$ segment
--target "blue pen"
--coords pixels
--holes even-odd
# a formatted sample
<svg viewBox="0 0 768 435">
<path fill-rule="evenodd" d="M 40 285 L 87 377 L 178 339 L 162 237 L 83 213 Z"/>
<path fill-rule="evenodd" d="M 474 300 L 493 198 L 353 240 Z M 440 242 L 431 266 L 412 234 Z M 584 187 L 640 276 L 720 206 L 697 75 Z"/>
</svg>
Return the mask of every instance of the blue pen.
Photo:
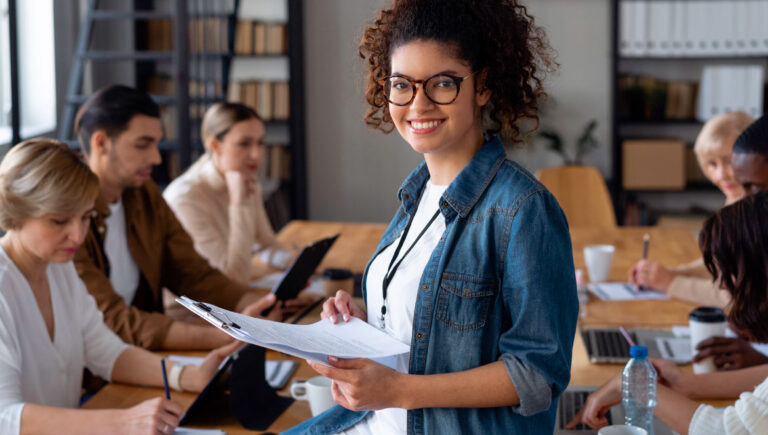
<svg viewBox="0 0 768 435">
<path fill-rule="evenodd" d="M 165 360 L 161 359 L 162 372 L 166 399 L 170 399 L 170 395 L 169 386 L 167 378 L 167 374 Z"/>
</svg>

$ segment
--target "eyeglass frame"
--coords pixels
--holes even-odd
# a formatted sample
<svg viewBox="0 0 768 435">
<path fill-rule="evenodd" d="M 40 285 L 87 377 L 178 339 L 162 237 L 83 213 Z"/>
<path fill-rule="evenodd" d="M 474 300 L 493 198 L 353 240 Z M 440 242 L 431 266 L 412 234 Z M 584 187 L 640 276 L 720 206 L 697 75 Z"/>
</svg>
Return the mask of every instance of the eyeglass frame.
<svg viewBox="0 0 768 435">
<path fill-rule="evenodd" d="M 411 85 L 412 89 L 412 95 L 409 101 L 402 104 L 393 103 L 384 91 L 385 99 L 391 104 L 401 107 L 407 106 L 411 104 L 415 98 L 417 93 L 417 84 L 420 84 L 422 89 L 425 89 L 424 84 L 435 77 L 444 76 L 451 78 L 457 86 L 456 96 L 449 102 L 445 103 L 441 103 L 434 100 L 432 98 L 425 90 L 423 91 L 426 97 L 433 103 L 439 105 L 450 105 L 458 98 L 460 91 L 462 82 L 476 73 L 474 71 L 463 77 L 460 77 L 445 73 L 437 73 L 425 79 L 418 80 L 414 80 L 402 75 L 391 75 L 379 80 L 383 91 L 386 85 L 386 82 L 393 78 L 398 78 L 403 79 Z"/>
</svg>

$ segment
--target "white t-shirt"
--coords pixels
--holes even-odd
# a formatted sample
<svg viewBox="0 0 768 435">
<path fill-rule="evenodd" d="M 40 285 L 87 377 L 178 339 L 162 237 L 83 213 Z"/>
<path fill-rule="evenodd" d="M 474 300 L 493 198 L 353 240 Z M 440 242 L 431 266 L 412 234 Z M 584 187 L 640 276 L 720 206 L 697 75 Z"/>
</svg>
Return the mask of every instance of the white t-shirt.
<svg viewBox="0 0 768 435">
<path fill-rule="evenodd" d="M 412 339 L 413 319 L 419 285 L 423 272 L 446 227 L 444 217 L 440 214 L 416 244 L 400 265 L 389 284 L 387 294 L 387 313 L 385 317 L 385 330 L 387 334 L 409 345 Z M 400 236 L 373 260 L 368 273 L 366 285 L 366 302 L 368 313 L 368 323 L 378 328 L 383 296 L 382 283 L 397 246 L 400 241 Z M 405 433 L 407 428 L 407 410 L 398 408 L 390 408 L 372 412 L 366 419 L 344 432 L 347 435 Z M 440 198 L 448 186 L 434 186 L 428 180 L 417 209 L 412 223 L 397 259 L 401 258 L 438 209 Z M 398 356 L 397 367 L 398 371 L 408 373 L 409 354 Z"/>
<path fill-rule="evenodd" d="M 104 245 L 105 253 L 110 265 L 110 281 L 115 291 L 122 296 L 128 306 L 132 304 L 139 282 L 139 270 L 129 250 L 127 241 L 125 213 L 121 198 L 117 203 L 109 204 L 110 214 L 105 221 L 107 229 Z"/>
<path fill-rule="evenodd" d="M 93 298 L 88 292 L 77 274 L 72 263 L 48 264 L 47 271 L 54 321 L 54 340 L 51 339 L 33 293 L 26 279 L 0 246 L 0 434 L 18 434 L 20 430 L 21 413 L 25 403 L 71 408 L 77 408 L 80 399 L 83 368 L 87 367 L 97 375 L 107 380 L 111 379 L 113 365 L 118 356 L 128 347 L 106 326 Z"/>
</svg>

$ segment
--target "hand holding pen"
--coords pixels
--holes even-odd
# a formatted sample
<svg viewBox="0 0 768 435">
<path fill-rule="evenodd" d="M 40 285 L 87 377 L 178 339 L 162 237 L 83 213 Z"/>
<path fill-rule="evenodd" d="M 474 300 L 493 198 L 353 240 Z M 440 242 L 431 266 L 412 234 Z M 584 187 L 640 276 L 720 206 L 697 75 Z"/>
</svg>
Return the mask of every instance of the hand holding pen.
<svg viewBox="0 0 768 435">
<path fill-rule="evenodd" d="M 635 284 L 638 290 L 651 289 L 666 292 L 674 278 L 675 274 L 656 261 L 648 259 L 650 237 L 647 233 L 644 237 L 643 250 L 643 258 L 639 261 L 630 269 L 628 278 L 629 282 Z"/>
</svg>

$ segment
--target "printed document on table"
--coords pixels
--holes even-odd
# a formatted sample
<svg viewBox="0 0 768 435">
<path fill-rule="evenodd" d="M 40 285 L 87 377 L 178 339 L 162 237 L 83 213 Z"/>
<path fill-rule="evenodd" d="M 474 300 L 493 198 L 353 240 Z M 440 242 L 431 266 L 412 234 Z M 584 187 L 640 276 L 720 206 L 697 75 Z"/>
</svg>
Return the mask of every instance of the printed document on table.
<svg viewBox="0 0 768 435">
<path fill-rule="evenodd" d="M 596 295 L 599 299 L 604 300 L 618 301 L 627 300 L 660 299 L 669 299 L 668 294 L 654 290 L 638 290 L 634 284 L 619 282 L 610 282 L 606 283 L 593 283 L 588 285 L 589 291 Z"/>
<path fill-rule="evenodd" d="M 364 321 L 353 317 L 349 322 L 340 322 L 334 325 L 325 319 L 309 325 L 289 324 L 251 317 L 217 307 L 211 304 L 197 302 L 183 296 L 175 300 L 185 307 L 236 339 L 306 359 L 312 360 L 328 365 L 327 356 L 335 356 L 341 358 L 368 358 L 390 367 L 394 368 L 397 356 L 409 352 L 410 346 L 397 340 Z"/>
</svg>

